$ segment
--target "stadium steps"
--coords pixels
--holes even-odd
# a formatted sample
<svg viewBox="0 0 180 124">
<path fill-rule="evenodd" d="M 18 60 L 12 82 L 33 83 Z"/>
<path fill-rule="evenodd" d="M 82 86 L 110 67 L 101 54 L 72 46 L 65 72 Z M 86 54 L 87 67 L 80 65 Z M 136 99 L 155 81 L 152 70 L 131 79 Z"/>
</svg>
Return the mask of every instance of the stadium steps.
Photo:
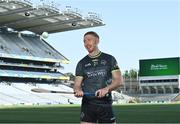
<svg viewBox="0 0 180 124">
<path fill-rule="evenodd" d="M 12 104 L 16 102 L 17 100 L 10 97 L 9 99 L 9 97 L 5 95 L 0 93 L 0 105 L 7 104 Z"/>
<path fill-rule="evenodd" d="M 156 102 L 154 103 L 159 102 L 171 102 L 173 98 L 176 98 L 174 97 L 178 95 L 176 94 L 144 94 L 140 96 L 140 101 L 145 102 Z"/>
<path fill-rule="evenodd" d="M 26 94 L 26 92 L 29 96 L 34 97 L 35 97 L 36 102 L 34 103 L 39 103 L 39 99 L 42 99 L 42 101 L 46 102 L 44 103 L 48 102 L 59 103 L 59 101 L 56 101 L 49 98 L 43 97 L 42 95 L 34 94 L 35 93 L 31 92 L 31 88 L 29 88 L 25 90 L 25 87 L 27 86 L 21 87 L 23 88 L 18 87 L 18 84 L 13 83 L 11 86 L 18 90 L 22 91 L 20 92 L 25 92 L 21 94 L 25 94 L 24 93 Z"/>
<path fill-rule="evenodd" d="M 81 98 L 77 98 L 72 94 L 51 94 L 53 93 L 49 94 L 51 93 L 46 93 L 46 95 L 50 96 L 54 95 L 57 96 L 58 95 L 60 99 L 64 99 L 63 103 L 65 104 L 69 104 L 68 100 L 69 101 L 70 101 L 75 104 L 80 104 L 81 102 Z M 46 84 L 37 84 L 38 87 L 41 88 L 54 90 L 65 91 L 69 91 L 73 92 L 73 89 L 67 86 L 59 84 L 58 87 L 52 85 Z"/>
<path fill-rule="evenodd" d="M 52 102 L 52 100 L 43 99 L 39 97 L 23 92 L 22 91 L 22 90 L 17 89 L 13 87 L 10 85 L 11 86 L 5 85 L 0 85 L 1 93 L 0 91 L 1 95 L 3 95 L 7 97 L 7 100 L 9 100 L 9 98 L 14 99 L 13 102 L 14 104 L 25 103 L 23 104 L 28 103 L 37 104 L 41 103 L 45 104 L 46 103 Z"/>
<path fill-rule="evenodd" d="M 172 100 L 172 102 L 175 102 L 180 101 L 180 93 L 176 95 Z"/>
<path fill-rule="evenodd" d="M 11 98 L 11 100 L 13 99 L 16 100 L 12 102 L 19 103 L 25 103 L 23 102 L 28 103 L 30 102 L 28 101 L 27 101 L 18 97 L 14 96 L 4 93 L 0 92 L 0 94 L 8 98 L 4 101 L 7 101 L 7 99 Z"/>
</svg>

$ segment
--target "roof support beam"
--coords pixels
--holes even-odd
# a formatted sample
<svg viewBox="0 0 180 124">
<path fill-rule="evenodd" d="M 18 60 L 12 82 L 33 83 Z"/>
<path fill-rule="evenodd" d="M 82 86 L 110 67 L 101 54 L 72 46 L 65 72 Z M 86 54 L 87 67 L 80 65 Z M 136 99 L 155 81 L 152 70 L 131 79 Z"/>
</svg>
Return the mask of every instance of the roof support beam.
<svg viewBox="0 0 180 124">
<path fill-rule="evenodd" d="M 19 13 L 23 12 L 30 11 L 34 10 L 36 8 L 31 8 L 33 7 L 29 8 L 16 9 L 5 12 L 1 13 L 0 16 L 5 16 Z M 6 7 L 5 9 L 7 9 Z M 3 6 L 3 8 L 4 8 L 4 7 Z"/>
<path fill-rule="evenodd" d="M 47 24 L 43 24 L 32 26 L 28 26 L 30 27 L 26 26 L 28 27 L 16 28 L 16 29 L 21 31 L 22 30 L 27 29 L 25 30 L 30 30 L 43 28 L 48 27 L 46 28 L 53 26 L 57 26 L 55 25 L 59 26 L 57 25 L 63 25 L 71 23 L 77 23 L 75 22 L 85 21 L 82 19 L 69 19 L 71 20 L 62 21 L 64 22 L 60 21 L 55 23 L 49 24 L 49 21 Z"/>
</svg>

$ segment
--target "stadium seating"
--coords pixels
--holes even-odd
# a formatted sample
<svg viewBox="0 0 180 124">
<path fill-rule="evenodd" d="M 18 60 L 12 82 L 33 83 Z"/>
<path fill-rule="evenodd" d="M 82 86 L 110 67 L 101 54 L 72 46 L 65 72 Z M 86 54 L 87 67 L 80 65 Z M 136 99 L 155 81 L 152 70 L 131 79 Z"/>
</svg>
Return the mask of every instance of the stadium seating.
<svg viewBox="0 0 180 124">
<path fill-rule="evenodd" d="M 62 85 L 63 89 L 47 84 L 53 82 L 60 82 L 64 79 L 68 79 L 60 72 L 56 70 L 62 67 L 60 64 L 61 61 L 66 61 L 67 59 L 52 47 L 45 41 L 38 36 L 31 34 L 20 34 L 15 32 L 1 31 L 0 34 L 0 55 L 1 53 L 0 62 L 0 81 L 1 79 L 0 88 L 0 104 L 71 104 L 78 104 L 82 101 L 72 95 L 56 94 L 51 94 L 43 93 L 41 94 L 32 92 L 30 89 L 40 87 L 48 89 L 51 88 L 55 90 L 68 90 L 72 91 L 72 88 L 68 88 Z M 30 84 L 30 82 L 36 84 L 36 86 Z M 40 82 L 45 84 L 37 84 Z"/>
<path fill-rule="evenodd" d="M 31 56 L 32 60 L 33 58 L 34 57 L 48 58 L 59 59 L 64 59 L 62 55 L 54 49 L 43 40 L 37 36 L 35 35 L 26 35 L 21 34 L 20 36 L 16 33 L 1 33 L 0 36 L 1 46 L 3 46 L 5 47 L 1 49 L 1 53 L 12 54 L 26 56 Z M 14 47 L 9 47 L 12 46 Z"/>
<path fill-rule="evenodd" d="M 141 102 L 148 103 L 169 103 L 179 94 L 175 93 L 177 94 L 144 94 L 140 95 L 139 99 L 140 99 Z"/>
<path fill-rule="evenodd" d="M 129 102 L 134 101 L 135 98 L 131 96 L 121 93 L 120 93 L 116 91 L 112 91 L 112 94 L 113 104 L 119 104 L 124 103 L 122 104 L 127 103 L 131 103 Z"/>
<path fill-rule="evenodd" d="M 58 84 L 54 85 L 50 84 L 44 84 L 38 83 L 34 84 L 28 83 L 13 83 L 3 82 L 1 83 L 0 84 L 0 105 L 5 104 L 13 104 L 11 105 L 18 104 L 25 104 L 34 105 L 61 104 L 81 104 L 81 98 L 77 98 L 72 94 L 65 94 L 47 93 L 36 93 L 31 91 L 31 89 L 36 88 L 40 88 L 52 90 L 61 91 L 68 91 L 73 92 L 73 89 L 63 84 Z M 124 94 L 114 91 L 112 92 L 113 104 L 128 103 L 134 99 L 134 98 Z"/>
<path fill-rule="evenodd" d="M 0 105 L 5 104 L 29 104 L 33 105 L 34 104 L 38 105 L 45 104 L 80 104 L 81 102 L 81 98 L 77 98 L 72 94 L 73 95 L 67 94 L 62 94 L 44 93 L 36 93 L 31 91 L 32 88 L 44 88 L 53 90 L 68 91 L 72 91 L 73 89 L 62 84 L 54 86 L 49 84 L 36 84 L 36 86 L 30 85 L 32 84 L 18 83 L 11 83 L 10 85 L 4 82 L 5 83 L 0 83 Z M 61 88 L 62 87 L 64 88 Z"/>
<path fill-rule="evenodd" d="M 70 9 L 66 10 L 60 10 L 53 5 L 45 4 L 43 1 L 43 5 L 34 5 L 30 1 L 24 0 L 1 0 L 0 3 L 0 70 L 0 104 L 67 104 L 80 104 L 82 100 L 73 96 L 75 95 L 44 93 L 35 93 L 30 90 L 33 88 L 43 88 L 55 90 L 69 91 L 73 91 L 73 89 L 60 83 L 63 81 L 70 79 L 59 71 L 62 68 L 61 63 L 66 64 L 70 61 L 60 53 L 44 40 L 44 33 L 47 35 L 53 33 L 98 26 L 103 26 L 104 24 L 100 18 L 94 13 L 88 13 L 89 17 L 84 17 L 78 12 Z M 25 33 L 21 32 L 25 31 Z"/>
</svg>

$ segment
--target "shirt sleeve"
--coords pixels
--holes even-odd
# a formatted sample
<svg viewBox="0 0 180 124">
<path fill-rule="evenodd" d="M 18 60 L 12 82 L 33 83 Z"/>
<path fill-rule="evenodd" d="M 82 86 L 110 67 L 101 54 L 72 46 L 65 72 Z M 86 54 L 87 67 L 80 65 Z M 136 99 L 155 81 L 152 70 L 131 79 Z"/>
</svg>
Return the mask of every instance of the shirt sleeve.
<svg viewBox="0 0 180 124">
<path fill-rule="evenodd" d="M 75 75 L 78 76 L 83 77 L 83 69 L 82 62 L 79 62 L 76 67 L 76 70 Z"/>
<path fill-rule="evenodd" d="M 113 57 L 112 56 L 111 65 L 111 72 L 115 71 L 119 71 L 119 67 L 117 62 L 115 58 Z"/>
</svg>

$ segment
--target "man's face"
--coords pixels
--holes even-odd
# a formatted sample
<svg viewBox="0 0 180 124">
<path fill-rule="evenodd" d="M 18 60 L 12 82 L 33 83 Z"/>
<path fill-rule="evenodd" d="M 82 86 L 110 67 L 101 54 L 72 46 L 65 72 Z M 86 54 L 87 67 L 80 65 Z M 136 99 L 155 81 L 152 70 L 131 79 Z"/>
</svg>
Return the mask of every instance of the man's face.
<svg viewBox="0 0 180 124">
<path fill-rule="evenodd" d="M 84 45 L 88 52 L 91 53 L 96 49 L 99 42 L 99 39 L 96 37 L 90 34 L 86 35 L 84 37 Z"/>
</svg>

